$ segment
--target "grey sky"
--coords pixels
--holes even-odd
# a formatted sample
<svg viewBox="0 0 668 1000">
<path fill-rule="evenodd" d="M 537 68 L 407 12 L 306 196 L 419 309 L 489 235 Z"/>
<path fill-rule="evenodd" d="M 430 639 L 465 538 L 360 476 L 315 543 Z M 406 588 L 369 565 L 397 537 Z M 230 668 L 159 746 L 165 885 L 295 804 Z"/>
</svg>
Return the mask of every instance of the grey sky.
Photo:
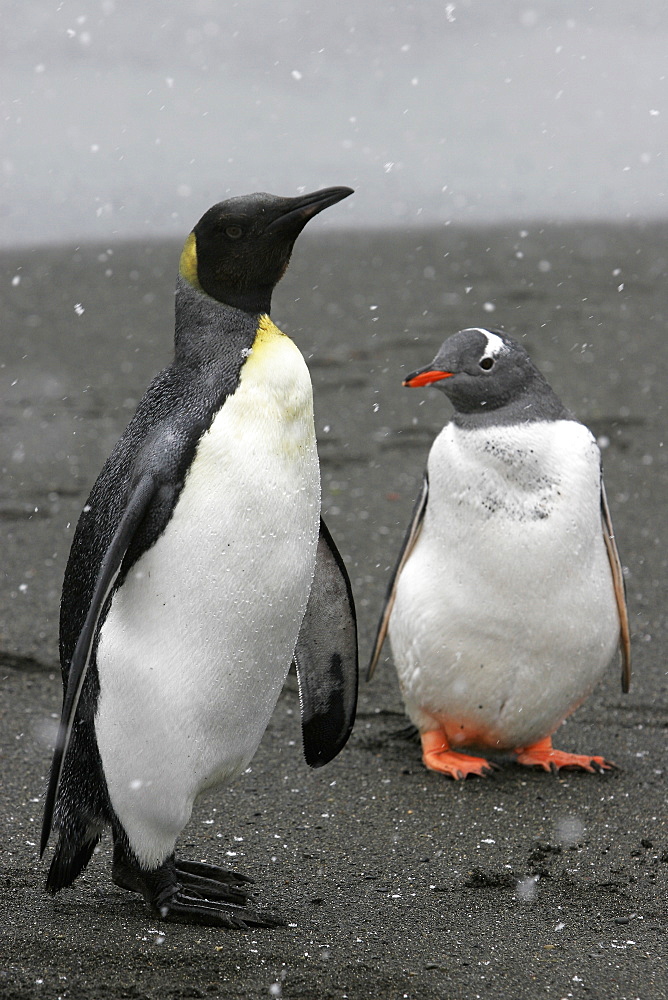
<svg viewBox="0 0 668 1000">
<path fill-rule="evenodd" d="M 260 189 L 285 194 L 332 184 L 351 184 L 358 192 L 319 223 L 326 226 L 578 218 L 654 218 L 668 215 L 666 187 L 668 18 L 663 0 L 631 4 L 617 0 L 540 0 L 465 0 L 461 2 L 361 0 L 240 0 L 236 2 L 155 0 L 3 0 L 0 72 L 0 241 L 3 245 L 185 234 L 208 205 L 229 195 Z"/>
</svg>

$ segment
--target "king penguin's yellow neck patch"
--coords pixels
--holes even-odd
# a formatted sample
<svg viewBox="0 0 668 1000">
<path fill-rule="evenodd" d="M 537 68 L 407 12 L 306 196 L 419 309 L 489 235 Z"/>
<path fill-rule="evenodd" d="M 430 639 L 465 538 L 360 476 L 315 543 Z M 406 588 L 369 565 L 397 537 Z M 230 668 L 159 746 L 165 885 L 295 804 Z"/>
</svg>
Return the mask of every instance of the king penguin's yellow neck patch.
<svg viewBox="0 0 668 1000">
<path fill-rule="evenodd" d="M 262 313 L 259 318 L 256 339 L 265 340 L 278 336 L 282 338 L 286 336 L 273 322 L 267 313 Z"/>
<path fill-rule="evenodd" d="M 198 278 L 196 236 L 193 230 L 189 235 L 186 240 L 180 257 L 179 272 L 184 279 L 196 289 L 201 290 L 201 286 Z"/>
</svg>

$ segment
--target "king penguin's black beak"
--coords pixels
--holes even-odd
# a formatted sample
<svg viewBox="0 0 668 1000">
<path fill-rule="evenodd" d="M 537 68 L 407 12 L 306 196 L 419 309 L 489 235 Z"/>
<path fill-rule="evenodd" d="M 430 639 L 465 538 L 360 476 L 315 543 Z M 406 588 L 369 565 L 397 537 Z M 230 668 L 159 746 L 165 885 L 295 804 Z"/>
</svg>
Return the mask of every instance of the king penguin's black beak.
<svg viewBox="0 0 668 1000">
<path fill-rule="evenodd" d="M 292 198 L 282 199 L 283 203 L 279 209 L 279 213 L 268 226 L 265 232 L 288 235 L 296 237 L 307 223 L 318 213 L 354 193 L 352 188 L 342 187 L 331 187 Z"/>
</svg>

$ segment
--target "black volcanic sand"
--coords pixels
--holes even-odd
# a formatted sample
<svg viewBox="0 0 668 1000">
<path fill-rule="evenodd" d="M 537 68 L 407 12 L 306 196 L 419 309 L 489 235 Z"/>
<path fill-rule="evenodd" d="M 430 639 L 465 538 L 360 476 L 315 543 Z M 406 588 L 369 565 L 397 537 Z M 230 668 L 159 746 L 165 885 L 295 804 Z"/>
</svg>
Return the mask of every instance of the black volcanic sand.
<svg viewBox="0 0 668 1000">
<path fill-rule="evenodd" d="M 171 244 L 65 247 L 7 253 L 2 257 L 3 469 L 0 504 L 4 540 L 1 639 L 3 785 L 1 998 L 172 998 L 197 997 L 403 1000 L 574 997 L 656 1000 L 668 996 L 666 770 L 666 451 L 663 447 L 668 358 L 666 346 L 668 227 L 510 225 L 491 229 L 318 235 L 317 223 L 300 239 L 290 271 L 275 295 L 274 317 L 308 357 L 314 380 L 325 515 L 350 569 L 358 602 L 362 655 L 366 659 L 388 573 L 407 521 L 430 444 L 449 412 L 441 393 L 401 388 L 402 375 L 432 359 L 442 339 L 463 326 L 495 325 L 522 339 L 562 397 L 601 438 L 609 497 L 627 577 L 635 659 L 632 692 L 622 696 L 617 666 L 556 737 L 563 749 L 602 753 L 621 768 L 607 775 L 538 773 L 506 761 L 494 778 L 453 782 L 422 768 L 418 744 L 400 736 L 405 720 L 389 655 L 371 685 L 362 685 L 357 727 L 343 755 L 320 772 L 309 771 L 301 757 L 297 684 L 290 677 L 249 774 L 199 801 L 179 847 L 184 856 L 226 863 L 257 878 L 257 903 L 283 913 L 289 924 L 283 929 L 234 932 L 157 923 L 137 897 L 113 887 L 109 877 L 109 839 L 76 885 L 53 900 L 43 893 L 44 868 L 36 856 L 41 802 L 61 693 L 56 661 L 59 588 L 72 530 L 90 485 L 152 374 L 170 358 L 173 280 L 179 248 Z"/>
</svg>

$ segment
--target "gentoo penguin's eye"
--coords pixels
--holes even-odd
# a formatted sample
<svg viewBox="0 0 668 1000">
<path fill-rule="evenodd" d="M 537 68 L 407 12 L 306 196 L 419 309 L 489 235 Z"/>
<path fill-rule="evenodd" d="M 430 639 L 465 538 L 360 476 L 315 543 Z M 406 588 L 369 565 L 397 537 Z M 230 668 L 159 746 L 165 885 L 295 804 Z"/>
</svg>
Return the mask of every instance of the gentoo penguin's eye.
<svg viewBox="0 0 668 1000">
<path fill-rule="evenodd" d="M 490 370 L 493 366 L 494 362 L 493 358 L 489 357 L 483 357 L 479 363 L 479 367 L 486 371 Z"/>
<path fill-rule="evenodd" d="M 231 225 L 226 228 L 225 232 L 228 237 L 232 239 L 236 239 L 242 236 L 243 232 L 242 227 L 235 225 Z"/>
</svg>

